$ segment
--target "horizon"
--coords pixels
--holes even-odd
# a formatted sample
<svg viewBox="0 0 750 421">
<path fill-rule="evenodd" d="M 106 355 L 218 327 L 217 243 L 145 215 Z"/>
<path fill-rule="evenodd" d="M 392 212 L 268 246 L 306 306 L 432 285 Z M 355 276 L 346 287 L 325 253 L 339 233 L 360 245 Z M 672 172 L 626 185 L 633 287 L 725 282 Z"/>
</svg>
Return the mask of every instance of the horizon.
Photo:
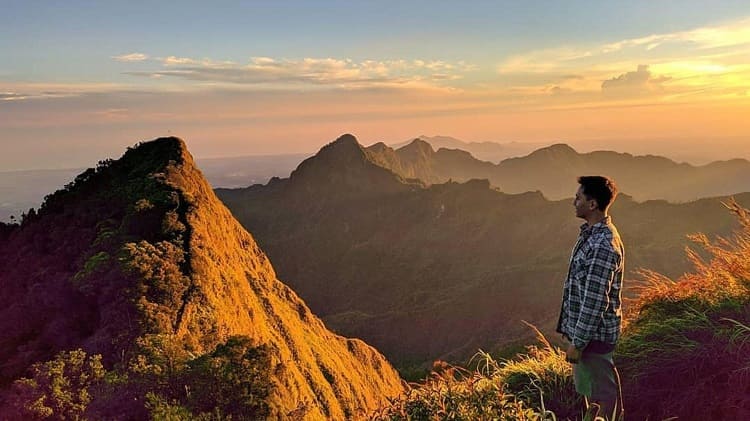
<svg viewBox="0 0 750 421">
<path fill-rule="evenodd" d="M 654 154 L 698 164 L 720 159 L 750 158 L 750 126 L 743 120 L 750 112 L 750 66 L 744 62 L 750 47 L 750 4 L 741 1 L 660 3 L 633 2 L 612 7 L 587 0 L 562 4 L 497 2 L 479 2 L 458 6 L 423 2 L 362 4 L 293 2 L 284 4 L 224 2 L 210 7 L 192 1 L 175 10 L 163 5 L 72 2 L 63 6 L 41 2 L 11 3 L 1 18 L 0 50 L 8 59 L 0 68 L 0 129 L 4 153 L 0 160 L 0 171 L 87 167 L 101 159 L 118 157 L 128 145 L 171 134 L 185 139 L 197 160 L 224 157 L 311 153 L 344 133 L 353 133 L 364 146 L 381 141 L 391 145 L 422 134 L 454 137 L 466 142 L 568 143 L 582 153 L 592 147 L 636 154 Z"/>
</svg>

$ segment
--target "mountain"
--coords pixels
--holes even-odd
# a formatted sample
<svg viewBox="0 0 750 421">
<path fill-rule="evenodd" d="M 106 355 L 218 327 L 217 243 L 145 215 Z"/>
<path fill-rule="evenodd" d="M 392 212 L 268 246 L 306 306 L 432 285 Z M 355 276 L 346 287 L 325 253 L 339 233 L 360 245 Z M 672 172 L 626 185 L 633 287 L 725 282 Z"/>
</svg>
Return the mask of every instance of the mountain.
<svg viewBox="0 0 750 421">
<path fill-rule="evenodd" d="M 399 159 L 374 159 L 380 164 L 403 176 L 419 178 L 428 183 L 441 183 L 449 180 L 464 181 L 474 178 L 485 178 L 506 193 L 520 193 L 539 190 L 548 198 L 556 200 L 572 197 L 570 184 L 580 175 L 593 174 L 608 175 L 615 179 L 621 190 L 626 191 L 637 201 L 665 199 L 674 202 L 685 202 L 701 198 L 727 195 L 750 191 L 750 162 L 743 159 L 715 162 L 701 166 L 693 166 L 685 163 L 679 164 L 666 158 L 650 155 L 642 156 L 606 151 L 579 153 L 566 144 L 557 144 L 539 149 L 525 156 L 506 159 L 495 165 L 475 158 L 465 151 L 444 149 L 433 152 L 426 142 L 416 138 L 413 142 L 391 152 L 384 145 L 372 145 L 372 155 L 391 154 Z M 412 149 L 419 149 L 423 153 L 413 154 Z"/>
<path fill-rule="evenodd" d="M 273 177 L 286 177 L 310 154 L 285 154 L 281 155 L 268 155 L 197 159 L 197 163 L 204 176 L 213 187 L 237 188 L 259 183 L 266 183 Z M 79 173 L 83 172 L 85 168 L 73 169 L 43 169 L 12 171 L 0 171 L 0 221 L 10 221 L 11 216 L 18 219 L 31 208 L 38 208 L 47 194 L 61 188 L 67 183 L 72 181 Z"/>
<path fill-rule="evenodd" d="M 480 160 L 496 163 L 508 158 L 526 155 L 536 149 L 546 145 L 542 143 L 502 142 L 467 142 L 448 136 L 428 136 L 422 135 L 414 139 L 392 145 L 392 148 L 399 149 L 415 140 L 419 140 L 430 144 L 435 150 L 446 149 L 458 149 L 466 151 Z"/>
<path fill-rule="evenodd" d="M 0 414 L 70 418 L 85 416 L 97 419 L 121 418 L 141 419 L 165 413 L 230 415 L 237 419 L 273 418 L 278 419 L 345 419 L 362 417 L 402 390 L 398 375 L 380 353 L 358 339 L 347 339 L 331 333 L 291 288 L 279 281 L 267 256 L 218 199 L 190 156 L 182 140 L 163 137 L 128 150 L 119 160 L 103 162 L 79 175 L 73 183 L 49 196 L 39 210 L 26 216 L 19 227 L 5 225 L 0 236 L 0 330 L 4 331 L 0 346 L 0 384 L 7 399 L 0 399 Z M 66 384 L 61 390 L 44 388 L 51 384 Z M 72 369 L 59 372 L 59 366 L 78 368 L 84 374 Z"/>
<path fill-rule="evenodd" d="M 442 148 L 435 152 L 430 143 L 416 139 L 410 143 L 400 148 L 395 150 L 381 143 L 376 144 L 366 148 L 368 155 L 372 161 L 404 177 L 418 179 L 430 184 L 442 183 L 451 180 L 460 180 L 464 181 L 474 178 L 485 178 L 492 172 L 495 167 L 492 163 L 477 160 L 470 153 L 463 150 Z"/>
<path fill-rule="evenodd" d="M 495 170 L 491 179 L 503 187 L 504 192 L 521 192 L 532 188 L 542 190 L 546 196 L 555 199 L 572 196 L 565 182 L 583 174 L 606 174 L 614 178 L 622 190 L 628 192 L 637 200 L 662 199 L 677 202 L 689 201 L 704 197 L 720 196 L 750 191 L 750 162 L 742 159 L 716 162 L 701 166 L 693 166 L 685 163 L 679 164 L 666 158 L 651 155 L 639 156 L 608 151 L 600 151 L 580 154 L 566 145 L 555 145 L 535 151 L 526 157 L 508 159 L 500 163 Z"/>
<path fill-rule="evenodd" d="M 216 189 L 219 197 L 269 254 L 278 272 L 333 329 L 343 334 L 361 337 L 385 353 L 401 369 L 436 359 L 463 359 L 479 349 L 498 350 L 531 338 L 521 320 L 531 321 L 549 332 L 554 328 L 569 254 L 579 227 L 570 200 L 550 201 L 537 191 L 511 195 L 492 188 L 488 180 L 421 185 L 382 168 L 383 162 L 400 163 L 405 155 L 415 159 L 435 155 L 428 146 L 415 141 L 404 156 L 382 144 L 363 149 L 348 135 L 328 145 L 287 178 L 244 189 Z M 685 234 L 701 231 L 709 235 L 728 234 L 736 225 L 717 197 L 679 205 L 658 200 L 639 203 L 623 194 L 614 205 L 613 217 L 628 248 L 628 280 L 633 278 L 638 267 L 647 267 L 676 277 L 690 267 L 681 252 L 689 243 Z M 750 203 L 750 194 L 736 196 L 741 203 Z M 551 149 L 548 153 L 571 154 L 567 149 Z M 568 188 L 576 188 L 573 178 Z M 380 182 L 372 183 L 374 173 Z"/>
</svg>

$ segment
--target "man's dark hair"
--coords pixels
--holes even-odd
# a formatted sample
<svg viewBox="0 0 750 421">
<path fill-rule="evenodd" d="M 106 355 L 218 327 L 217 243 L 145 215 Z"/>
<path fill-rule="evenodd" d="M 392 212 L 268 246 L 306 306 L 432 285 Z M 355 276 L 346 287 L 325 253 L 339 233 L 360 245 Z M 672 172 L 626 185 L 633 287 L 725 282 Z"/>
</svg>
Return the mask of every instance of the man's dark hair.
<svg viewBox="0 0 750 421">
<path fill-rule="evenodd" d="M 604 176 L 578 176 L 578 182 L 583 188 L 584 195 L 590 200 L 596 200 L 599 210 L 604 211 L 607 209 L 617 196 L 618 190 L 613 180 Z"/>
</svg>

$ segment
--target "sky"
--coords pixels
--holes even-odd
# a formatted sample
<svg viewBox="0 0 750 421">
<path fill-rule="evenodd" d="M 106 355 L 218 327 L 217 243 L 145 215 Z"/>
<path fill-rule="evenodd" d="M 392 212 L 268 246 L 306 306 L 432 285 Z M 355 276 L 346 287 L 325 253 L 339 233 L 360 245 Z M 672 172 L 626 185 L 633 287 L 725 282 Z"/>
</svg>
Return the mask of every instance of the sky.
<svg viewBox="0 0 750 421">
<path fill-rule="evenodd" d="M 401 142 L 420 135 L 448 135 L 467 141 L 524 142 L 587 142 L 611 149 L 667 150 L 689 145 L 699 153 L 750 157 L 750 42 L 750 3 L 746 1 L 450 1 L 276 1 L 270 2 L 0 1 L 0 170 L 91 166 L 99 159 L 120 156 L 127 146 L 164 135 L 180 135 L 197 158 L 286 153 L 312 152 L 344 133 L 353 133 L 362 144 Z"/>
</svg>

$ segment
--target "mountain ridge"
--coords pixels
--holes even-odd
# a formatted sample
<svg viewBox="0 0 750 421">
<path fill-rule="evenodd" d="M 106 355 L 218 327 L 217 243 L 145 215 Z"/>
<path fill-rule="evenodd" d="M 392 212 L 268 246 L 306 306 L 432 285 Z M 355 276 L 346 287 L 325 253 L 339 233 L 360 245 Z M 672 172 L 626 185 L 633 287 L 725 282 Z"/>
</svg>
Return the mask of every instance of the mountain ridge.
<svg viewBox="0 0 750 421">
<path fill-rule="evenodd" d="M 443 148 L 432 154 L 415 154 L 413 144 L 425 141 L 417 139 L 411 143 L 393 151 L 400 159 L 381 159 L 380 164 L 403 176 L 418 178 L 429 184 L 445 182 L 449 180 L 464 181 L 474 178 L 486 178 L 494 185 L 509 193 L 540 190 L 552 201 L 572 197 L 569 184 L 582 174 L 601 174 L 613 177 L 621 190 L 629 192 L 636 200 L 665 199 L 674 202 L 685 202 L 705 197 L 722 196 L 750 191 L 750 161 L 739 158 L 727 161 L 718 161 L 700 166 L 676 162 L 665 157 L 653 155 L 635 155 L 611 151 L 598 151 L 579 153 L 569 145 L 560 143 L 538 149 L 524 156 L 505 159 L 496 164 L 477 159 L 469 153 Z M 373 155 L 388 153 L 382 146 L 372 150 Z"/>
<path fill-rule="evenodd" d="M 208 355 L 236 335 L 247 335 L 251 347 L 264 347 L 270 359 L 268 367 L 259 362 L 259 370 L 267 370 L 271 386 L 266 402 L 269 417 L 302 419 L 339 418 L 361 418 L 401 390 L 400 379 L 388 362 L 375 350 L 359 340 L 343 338 L 328 331 L 297 294 L 279 280 L 265 253 L 218 199 L 196 166 L 181 138 L 162 138 L 130 148 L 120 160 L 107 162 L 78 176 L 67 188 L 51 195 L 39 211 L 31 215 L 0 244 L 5 291 L 1 292 L 3 330 L 8 332 L 0 347 L 5 364 L 0 372 L 6 384 L 17 378 L 31 363 L 51 359 L 56 352 L 81 347 L 88 353 L 102 353 L 104 365 L 116 371 L 150 355 L 143 350 L 160 351 L 163 342 L 187 355 Z M 46 287 L 51 304 L 41 303 L 30 315 L 23 312 L 36 299 L 30 284 Z M 30 273 L 26 261 L 31 258 L 49 256 L 59 263 L 53 264 L 41 259 L 40 270 Z M 162 391 L 166 397 L 190 403 L 191 398 L 178 390 Z M 63 221 L 76 221 L 60 233 L 58 228 Z M 28 351 L 19 356 L 16 350 L 20 345 Z M 58 255 L 57 250 L 67 250 L 67 255 Z"/>
</svg>

